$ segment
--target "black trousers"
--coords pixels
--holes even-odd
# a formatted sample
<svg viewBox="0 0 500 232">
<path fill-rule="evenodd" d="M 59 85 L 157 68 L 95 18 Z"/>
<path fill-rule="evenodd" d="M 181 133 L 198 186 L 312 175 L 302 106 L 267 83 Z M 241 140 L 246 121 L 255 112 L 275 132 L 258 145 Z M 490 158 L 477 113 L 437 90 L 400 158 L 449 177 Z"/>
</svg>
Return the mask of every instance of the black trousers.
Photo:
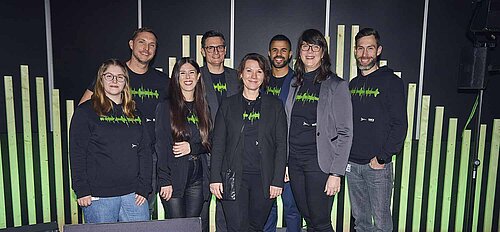
<svg viewBox="0 0 500 232">
<path fill-rule="evenodd" d="M 331 213 L 333 202 L 333 196 L 327 196 L 324 190 L 329 175 L 321 171 L 318 163 L 317 156 L 298 156 L 290 156 L 288 166 L 291 187 L 298 208 L 301 214 L 307 223 L 308 231 L 321 232 L 325 231 L 332 232 L 333 228 L 331 224 Z"/>
<path fill-rule="evenodd" d="M 203 176 L 201 160 L 198 159 L 189 161 L 189 172 L 184 192 L 182 197 L 173 197 L 166 201 L 162 199 L 162 203 L 166 214 L 166 218 L 170 219 L 171 218 L 199 217 L 200 218 L 202 211 L 205 200 L 203 194 Z"/>
<path fill-rule="evenodd" d="M 236 201 L 231 201 L 223 200 L 222 203 L 226 220 L 228 231 L 233 232 L 258 231 L 262 231 L 269 215 L 274 199 L 270 199 L 268 194 L 264 195 L 261 176 L 260 174 L 249 174 L 243 173 L 240 188 L 236 195 Z M 265 191 L 268 193 L 269 189 Z"/>
</svg>

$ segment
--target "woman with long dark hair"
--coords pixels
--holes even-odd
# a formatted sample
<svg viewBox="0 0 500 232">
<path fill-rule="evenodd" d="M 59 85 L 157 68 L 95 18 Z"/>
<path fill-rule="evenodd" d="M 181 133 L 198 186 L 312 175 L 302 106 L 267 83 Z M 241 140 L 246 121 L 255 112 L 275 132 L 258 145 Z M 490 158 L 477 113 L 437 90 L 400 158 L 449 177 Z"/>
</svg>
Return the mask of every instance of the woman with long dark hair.
<svg viewBox="0 0 500 232">
<path fill-rule="evenodd" d="M 160 195 L 167 218 L 200 217 L 204 201 L 209 198 L 208 181 L 208 154 L 210 150 L 210 137 L 211 125 L 208 105 L 205 99 L 204 85 L 200 75 L 200 69 L 196 61 L 186 56 L 177 61 L 173 69 L 170 85 L 169 98 L 158 105 L 156 120 L 156 149 L 158 157 L 158 182 Z"/>
<path fill-rule="evenodd" d="M 282 104 L 278 98 L 265 94 L 264 89 L 269 80 L 270 68 L 266 58 L 258 54 L 252 53 L 246 55 L 241 62 L 238 71 L 239 77 L 243 83 L 243 91 L 224 100 L 217 113 L 214 129 L 213 147 L 211 163 L 210 190 L 218 199 L 222 199 L 222 203 L 229 231 L 262 231 L 265 224 L 274 200 L 282 192 L 286 159 L 286 118 Z"/>
<path fill-rule="evenodd" d="M 151 190 L 152 155 L 149 146 L 150 141 L 140 113 L 136 108 L 130 93 L 128 72 L 126 66 L 118 60 L 111 59 L 104 62 L 99 68 L 95 82 L 94 91 L 90 101 L 86 101 L 77 107 L 71 121 L 70 132 L 70 156 L 72 180 L 72 186 L 78 198 L 78 203 L 83 210 L 85 222 L 90 223 L 107 223 L 127 221 L 142 221 L 149 220 L 147 197 Z"/>
<path fill-rule="evenodd" d="M 310 29 L 303 32 L 298 41 L 297 50 L 297 61 L 295 65 L 295 76 L 291 84 L 285 108 L 287 114 L 289 130 L 289 150 L 288 167 L 291 186 L 298 207 L 301 214 L 305 219 L 308 227 L 308 231 L 333 231 L 331 223 L 331 212 L 333 201 L 333 196 L 340 191 L 341 178 L 345 173 L 352 140 L 352 110 L 348 82 L 338 77 L 330 70 L 331 66 L 327 43 L 322 33 L 314 29 Z"/>
</svg>

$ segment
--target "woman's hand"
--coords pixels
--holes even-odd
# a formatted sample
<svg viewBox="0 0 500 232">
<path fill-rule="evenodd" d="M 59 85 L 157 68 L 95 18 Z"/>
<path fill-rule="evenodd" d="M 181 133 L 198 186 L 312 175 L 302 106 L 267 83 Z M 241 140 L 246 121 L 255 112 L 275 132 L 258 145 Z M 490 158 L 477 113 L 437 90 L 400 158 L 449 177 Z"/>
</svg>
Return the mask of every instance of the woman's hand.
<svg viewBox="0 0 500 232">
<path fill-rule="evenodd" d="M 140 206 L 146 202 L 146 198 L 138 194 L 135 194 L 135 204 L 138 206 Z"/>
<path fill-rule="evenodd" d="M 182 157 L 182 156 L 190 154 L 191 152 L 190 144 L 188 142 L 184 141 L 182 142 L 176 142 L 174 143 L 172 151 L 173 151 L 174 157 Z"/>
<path fill-rule="evenodd" d="M 281 195 L 282 191 L 282 188 L 280 187 L 270 186 L 270 199 L 273 199 L 280 195 Z"/>
<path fill-rule="evenodd" d="M 92 201 L 92 196 L 90 195 L 86 196 L 85 196 L 77 199 L 78 205 L 81 207 L 86 207 L 91 205 Z"/>
<path fill-rule="evenodd" d="M 324 192 L 325 192 L 327 196 L 332 196 L 336 194 L 340 191 L 340 186 L 341 186 L 340 182 L 341 178 L 337 176 L 333 176 L 331 174 L 328 178 L 326 183 Z"/>
<path fill-rule="evenodd" d="M 161 198 L 167 201 L 171 198 L 173 191 L 172 185 L 167 185 L 169 186 L 165 186 L 161 187 L 160 192 L 160 194 L 159 192 Z"/>
<path fill-rule="evenodd" d="M 211 193 L 215 195 L 217 199 L 222 199 L 223 188 L 222 183 L 211 183 L 210 185 L 210 189 Z"/>
</svg>

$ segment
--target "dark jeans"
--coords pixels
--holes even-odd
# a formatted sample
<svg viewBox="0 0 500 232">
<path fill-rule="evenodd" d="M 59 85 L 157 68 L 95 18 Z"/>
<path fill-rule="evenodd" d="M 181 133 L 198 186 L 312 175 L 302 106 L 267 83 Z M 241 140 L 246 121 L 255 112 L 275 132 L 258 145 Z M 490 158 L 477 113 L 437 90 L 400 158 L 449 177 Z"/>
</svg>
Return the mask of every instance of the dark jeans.
<svg viewBox="0 0 500 232">
<path fill-rule="evenodd" d="M 262 184 L 261 174 L 249 174 L 243 173 L 240 188 L 236 195 L 236 201 L 231 201 L 223 200 L 222 204 L 226 218 L 227 227 L 230 232 L 261 231 L 262 232 L 274 200 L 269 198 L 269 195 L 264 195 Z M 266 192 L 269 192 L 268 188 Z"/>
<path fill-rule="evenodd" d="M 306 155 L 299 157 L 295 157 L 300 155 L 290 156 L 288 166 L 291 186 L 299 211 L 306 221 L 308 229 L 308 231 L 326 231 L 330 232 L 334 230 L 331 224 L 331 213 L 333 202 L 333 196 L 327 196 L 324 190 L 329 175 L 321 171 L 318 163 L 317 156 Z"/>
<path fill-rule="evenodd" d="M 355 227 L 356 231 L 393 231 L 393 225 L 390 206 L 391 202 L 393 184 L 392 163 L 385 164 L 384 169 L 374 169 L 369 166 L 369 164 L 362 165 L 349 162 L 349 166 L 346 172 L 347 181 L 349 185 L 349 193 L 353 217 L 355 218 Z"/>
<path fill-rule="evenodd" d="M 202 210 L 204 202 L 203 191 L 203 176 L 201 160 L 199 159 L 190 161 L 187 182 L 185 187 L 184 192 L 182 197 L 173 197 L 166 201 L 162 199 L 162 203 L 166 214 L 166 218 L 170 219 L 173 218 L 200 217 Z"/>
<path fill-rule="evenodd" d="M 289 182 L 285 183 L 282 195 L 282 199 L 284 210 L 284 217 L 286 224 L 286 232 L 301 232 L 301 216 L 296 204 Z M 277 222 L 277 206 L 275 201 L 272 208 L 264 228 L 264 232 L 276 232 Z"/>
</svg>

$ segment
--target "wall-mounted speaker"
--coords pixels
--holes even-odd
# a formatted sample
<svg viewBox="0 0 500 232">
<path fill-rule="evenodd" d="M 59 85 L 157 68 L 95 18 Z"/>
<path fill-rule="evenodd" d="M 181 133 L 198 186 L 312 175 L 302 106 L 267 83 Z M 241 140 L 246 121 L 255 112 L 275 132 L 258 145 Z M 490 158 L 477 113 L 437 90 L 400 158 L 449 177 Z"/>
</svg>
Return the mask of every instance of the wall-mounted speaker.
<svg viewBox="0 0 500 232">
<path fill-rule="evenodd" d="M 475 3 L 478 8 L 474 18 L 471 25 L 471 30 L 474 32 L 500 32 L 500 0 L 476 0 Z"/>
<path fill-rule="evenodd" d="M 461 54 L 459 70 L 458 89 L 485 89 L 486 85 L 485 80 L 487 73 L 487 59 L 488 47 L 471 47 L 469 48 L 463 48 Z"/>
<path fill-rule="evenodd" d="M 96 224 L 87 224 L 69 225 L 65 225 L 63 229 L 64 232 L 135 232 L 139 231 L 158 232 L 202 232 L 201 218 L 182 218 L 174 219 L 160 220 L 137 222 L 108 223 Z"/>
</svg>

